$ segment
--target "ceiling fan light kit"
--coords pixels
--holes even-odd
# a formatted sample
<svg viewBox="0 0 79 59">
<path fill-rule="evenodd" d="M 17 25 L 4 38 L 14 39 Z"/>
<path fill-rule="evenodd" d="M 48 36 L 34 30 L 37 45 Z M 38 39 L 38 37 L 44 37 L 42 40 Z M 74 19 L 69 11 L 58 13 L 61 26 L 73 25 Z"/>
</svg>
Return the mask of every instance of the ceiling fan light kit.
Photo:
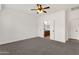
<svg viewBox="0 0 79 59">
<path fill-rule="evenodd" d="M 43 13 L 43 10 L 37 10 L 37 13 Z"/>
</svg>

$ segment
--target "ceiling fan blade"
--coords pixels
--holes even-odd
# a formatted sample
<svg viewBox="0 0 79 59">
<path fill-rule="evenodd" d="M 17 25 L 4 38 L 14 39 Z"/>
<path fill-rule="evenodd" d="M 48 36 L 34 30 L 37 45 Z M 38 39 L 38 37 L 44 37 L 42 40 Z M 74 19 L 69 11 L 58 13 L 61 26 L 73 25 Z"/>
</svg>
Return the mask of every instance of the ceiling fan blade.
<svg viewBox="0 0 79 59">
<path fill-rule="evenodd" d="M 46 13 L 48 12 L 44 11 L 42 12 Z"/>
<path fill-rule="evenodd" d="M 46 7 L 43 9 L 49 9 L 51 7 Z"/>
<path fill-rule="evenodd" d="M 40 6 L 40 4 L 37 4 L 37 6 Z"/>
<path fill-rule="evenodd" d="M 39 10 L 37 9 L 30 9 L 33 10 Z"/>
<path fill-rule="evenodd" d="M 37 4 L 38 9 L 39 8 L 42 8 L 42 5 L 41 4 Z"/>
</svg>

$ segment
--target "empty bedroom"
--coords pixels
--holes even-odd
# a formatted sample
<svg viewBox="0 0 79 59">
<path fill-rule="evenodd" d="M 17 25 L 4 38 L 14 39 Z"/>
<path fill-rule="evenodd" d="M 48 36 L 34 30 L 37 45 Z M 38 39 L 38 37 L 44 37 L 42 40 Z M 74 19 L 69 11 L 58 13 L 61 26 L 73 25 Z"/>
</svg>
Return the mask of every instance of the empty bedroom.
<svg viewBox="0 0 79 59">
<path fill-rule="evenodd" d="M 79 29 L 79 4 L 1 4 L 0 7 L 0 55 L 78 55 L 79 53 L 79 33 L 78 35 Z"/>
</svg>

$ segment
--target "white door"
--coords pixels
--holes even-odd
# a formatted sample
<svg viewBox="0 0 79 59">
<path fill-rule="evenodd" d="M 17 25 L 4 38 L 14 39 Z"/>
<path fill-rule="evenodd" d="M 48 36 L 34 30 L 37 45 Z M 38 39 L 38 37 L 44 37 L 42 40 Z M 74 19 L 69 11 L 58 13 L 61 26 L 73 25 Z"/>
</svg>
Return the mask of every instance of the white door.
<svg viewBox="0 0 79 59">
<path fill-rule="evenodd" d="M 54 37 L 55 33 L 54 35 L 55 31 L 55 21 L 53 19 L 50 23 L 50 39 L 53 40 L 55 39 L 55 35 Z"/>
</svg>

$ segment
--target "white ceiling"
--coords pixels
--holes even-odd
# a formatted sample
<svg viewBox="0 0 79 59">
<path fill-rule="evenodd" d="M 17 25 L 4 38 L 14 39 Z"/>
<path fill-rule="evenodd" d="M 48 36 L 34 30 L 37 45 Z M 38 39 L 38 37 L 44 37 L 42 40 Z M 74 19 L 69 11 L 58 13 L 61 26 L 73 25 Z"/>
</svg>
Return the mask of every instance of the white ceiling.
<svg viewBox="0 0 79 59">
<path fill-rule="evenodd" d="M 69 9 L 70 8 L 79 6 L 79 4 L 43 4 L 43 6 L 50 6 L 50 8 L 51 9 L 45 10 L 49 13 L 61 10 L 65 9 Z M 25 11 L 36 14 L 36 11 L 31 11 L 30 9 L 36 8 L 36 5 L 34 4 L 6 4 L 5 7 L 10 8 L 16 9 L 19 10 Z"/>
</svg>

